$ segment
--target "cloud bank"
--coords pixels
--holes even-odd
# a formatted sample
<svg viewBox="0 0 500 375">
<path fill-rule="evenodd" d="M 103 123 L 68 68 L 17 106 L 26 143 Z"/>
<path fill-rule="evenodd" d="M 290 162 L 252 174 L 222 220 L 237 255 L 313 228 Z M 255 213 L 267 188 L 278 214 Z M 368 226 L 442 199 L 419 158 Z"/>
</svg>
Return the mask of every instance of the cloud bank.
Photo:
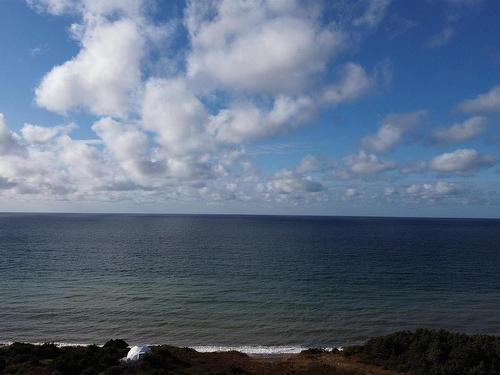
<svg viewBox="0 0 500 375">
<path fill-rule="evenodd" d="M 459 191 L 451 182 L 425 183 L 382 188 L 367 193 L 362 187 L 345 187 L 346 183 L 402 179 L 411 168 L 393 160 L 392 152 L 411 141 L 427 122 L 429 111 L 424 109 L 384 114 L 375 132 L 363 135 L 358 143 L 359 148 L 335 159 L 318 154 L 307 155 L 291 166 L 262 171 L 249 149 L 313 124 L 325 110 L 334 111 L 383 90 L 392 75 L 390 60 L 377 66 L 365 66 L 354 58 L 365 36 L 379 27 L 391 9 L 391 0 L 373 0 L 344 4 L 350 16 L 327 17 L 329 2 L 257 0 L 187 1 L 181 19 L 157 21 L 153 0 L 26 0 L 41 15 L 70 16 L 69 34 L 80 50 L 70 59 L 59 62 L 45 73 L 34 90 L 34 102 L 41 108 L 67 117 L 82 112 L 92 119 L 89 125 L 95 139 L 83 140 L 72 137 L 78 126 L 73 123 L 44 127 L 34 123 L 24 124 L 17 133 L 8 127 L 4 116 L 0 114 L 0 190 L 5 198 L 40 197 L 44 199 L 143 202 L 196 201 L 208 204 L 231 201 L 262 201 L 288 205 L 321 204 L 331 199 L 404 198 L 402 197 L 445 199 Z M 435 128 L 427 138 L 432 146 L 462 143 L 483 135 L 488 129 L 488 115 L 500 112 L 500 88 L 496 85 L 487 92 L 462 102 L 456 108 L 470 117 L 447 128 Z M 484 155 L 471 148 L 462 148 L 415 162 L 411 173 L 431 173 L 441 176 L 469 176 L 494 166 L 497 160 L 494 155 Z M 445 45 L 452 36 L 444 34 L 431 39 L 432 47 Z M 186 43 L 174 50 L 171 45 L 183 37 Z"/>
</svg>

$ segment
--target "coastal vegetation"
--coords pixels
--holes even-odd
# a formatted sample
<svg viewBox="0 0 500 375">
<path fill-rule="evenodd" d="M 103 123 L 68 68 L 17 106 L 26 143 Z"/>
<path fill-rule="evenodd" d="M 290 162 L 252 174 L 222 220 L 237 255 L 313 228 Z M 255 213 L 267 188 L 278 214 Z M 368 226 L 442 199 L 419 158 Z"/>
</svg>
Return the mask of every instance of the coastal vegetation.
<svg viewBox="0 0 500 375">
<path fill-rule="evenodd" d="M 405 331 L 370 339 L 367 343 L 359 347 L 351 347 L 346 350 L 346 356 L 355 354 L 361 357 L 364 362 L 383 366 L 388 369 L 419 375 L 496 375 L 500 374 L 500 337 L 485 335 L 469 335 L 440 330 L 419 329 L 414 332 Z"/>
<path fill-rule="evenodd" d="M 370 339 L 364 345 L 349 347 L 342 352 L 337 350 L 309 349 L 297 355 L 263 356 L 251 356 L 238 352 L 200 353 L 192 349 L 163 345 L 152 347 L 152 354 L 142 359 L 132 362 L 123 362 L 119 360 L 127 355 L 128 345 L 124 340 L 111 340 L 101 347 L 93 345 L 87 346 L 59 347 L 50 343 L 39 345 L 16 343 L 0 348 L 0 375 L 21 374 L 49 375 L 90 374 L 116 375 L 121 374 L 213 374 L 226 375 L 245 374 L 264 375 L 268 374 L 369 375 L 392 375 L 396 374 L 429 375 L 500 375 L 500 337 L 484 335 L 468 335 L 440 330 L 431 330 L 421 329 L 413 332 L 405 331 Z"/>
</svg>

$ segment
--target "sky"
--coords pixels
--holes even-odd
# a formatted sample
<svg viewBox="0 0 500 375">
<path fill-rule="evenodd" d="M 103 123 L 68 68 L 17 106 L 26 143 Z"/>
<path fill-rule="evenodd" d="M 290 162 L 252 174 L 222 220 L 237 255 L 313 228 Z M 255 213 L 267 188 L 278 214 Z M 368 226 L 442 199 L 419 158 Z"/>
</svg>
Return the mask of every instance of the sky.
<svg viewBox="0 0 500 375">
<path fill-rule="evenodd" d="M 0 5 L 0 211 L 190 213 L 466 217 L 500 217 L 500 2 L 493 0 L 340 0 L 336 1 L 262 0 L 173 1 L 169 0 L 1 0 Z"/>
</svg>

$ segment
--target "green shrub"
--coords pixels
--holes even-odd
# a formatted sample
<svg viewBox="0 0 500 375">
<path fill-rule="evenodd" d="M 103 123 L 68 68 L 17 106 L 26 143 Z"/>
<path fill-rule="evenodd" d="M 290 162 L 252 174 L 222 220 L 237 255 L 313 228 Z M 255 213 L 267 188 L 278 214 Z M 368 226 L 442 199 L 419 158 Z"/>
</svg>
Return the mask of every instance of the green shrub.
<svg viewBox="0 0 500 375">
<path fill-rule="evenodd" d="M 500 337 L 477 335 L 472 336 L 440 330 L 420 329 L 414 332 L 405 331 L 371 339 L 365 345 L 358 347 L 354 350 L 347 351 L 348 355 L 357 352 L 365 362 L 380 365 L 392 370 L 407 372 L 417 375 L 496 375 L 500 374 Z"/>
</svg>

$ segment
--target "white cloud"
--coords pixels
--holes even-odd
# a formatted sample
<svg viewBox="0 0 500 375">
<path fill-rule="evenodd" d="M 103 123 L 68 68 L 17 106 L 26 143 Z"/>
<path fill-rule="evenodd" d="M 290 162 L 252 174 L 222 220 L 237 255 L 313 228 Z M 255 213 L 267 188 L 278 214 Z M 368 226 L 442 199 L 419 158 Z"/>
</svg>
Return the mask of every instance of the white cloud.
<svg viewBox="0 0 500 375">
<path fill-rule="evenodd" d="M 376 134 L 364 137 L 361 142 L 362 142 L 363 147 L 373 151 L 382 152 L 386 151 L 401 141 L 404 135 L 408 132 L 414 129 L 421 124 L 427 112 L 423 110 L 420 110 L 415 112 L 392 114 L 384 118 L 379 129 Z"/>
<path fill-rule="evenodd" d="M 34 8 L 56 15 L 66 14 L 79 21 L 71 27 L 72 36 L 81 48 L 73 58 L 56 66 L 45 75 L 36 90 L 36 102 L 46 109 L 60 113 L 79 110 L 98 116 L 92 127 L 97 139 L 85 141 L 71 138 L 72 125 L 49 127 L 25 124 L 18 134 L 8 129 L 0 116 L 0 195 L 10 197 L 21 194 L 72 200 L 128 200 L 156 202 L 171 200 L 216 203 L 229 200 L 277 202 L 287 205 L 323 201 L 329 198 L 371 198 L 360 185 L 347 189 L 332 178 L 369 180 L 390 171 L 384 178 L 396 178 L 397 164 L 369 152 L 388 151 L 421 123 L 426 111 L 390 115 L 383 120 L 377 133 L 363 138 L 363 150 L 335 162 L 308 154 L 294 167 L 276 172 L 260 172 L 245 149 L 249 143 L 286 133 L 308 123 L 320 109 L 354 101 L 383 83 L 389 83 L 391 75 L 390 62 L 368 69 L 355 62 L 337 62 L 334 57 L 358 41 L 368 29 L 377 27 L 388 10 L 390 0 L 365 0 L 349 6 L 355 11 L 337 24 L 326 20 L 325 3 L 273 0 L 245 1 L 241 0 L 189 1 L 183 17 L 188 35 L 188 45 L 171 51 L 166 43 L 160 47 L 156 43 L 164 38 L 166 32 L 147 11 L 149 0 L 27 0 Z M 493 163 L 492 158 L 476 155 L 459 158 L 455 151 L 453 157 L 443 155 L 421 165 L 419 171 L 431 169 L 443 173 L 467 174 Z M 474 136 L 480 127 L 466 122 L 442 130 L 436 138 L 456 141 Z M 418 185 L 415 189 L 444 195 L 446 185 L 437 185 L 428 188 Z M 165 63 L 176 67 L 160 69 L 155 64 L 171 52 L 177 55 Z M 395 188 L 385 188 L 384 197 L 402 197 Z M 312 151 L 309 147 L 294 154 Z"/>
<path fill-rule="evenodd" d="M 397 192 L 396 188 L 392 187 L 385 187 L 383 191 L 383 193 L 384 197 L 388 198 L 397 194 Z"/>
<path fill-rule="evenodd" d="M 302 94 L 303 91 L 317 85 L 327 63 L 339 51 L 344 40 L 344 35 L 335 24 L 321 21 L 321 7 L 294 1 L 280 2 L 262 0 L 258 2 L 232 1 L 188 2 L 185 12 L 185 23 L 190 39 L 191 48 L 186 55 L 186 73 L 178 72 L 178 78 L 142 77 L 141 62 L 147 57 L 149 41 L 161 37 L 163 29 L 155 27 L 147 18 L 144 11 L 147 2 L 140 0 L 113 1 L 105 2 L 94 0 L 30 0 L 32 6 L 54 14 L 72 13 L 80 15 L 82 22 L 72 26 L 73 35 L 81 44 L 81 50 L 75 58 L 53 68 L 43 79 L 36 91 L 36 100 L 38 104 L 52 111 L 64 113 L 72 109 L 82 108 L 100 116 L 111 116 L 124 119 L 138 115 L 142 118 L 142 127 L 158 136 L 158 140 L 169 155 L 187 155 L 190 151 L 198 154 L 204 149 L 214 149 L 214 143 L 237 143 L 266 138 L 295 128 L 308 120 L 320 105 L 352 101 L 368 91 L 376 83 L 359 64 L 347 63 L 339 68 L 337 84 L 328 85 L 316 95 Z M 195 94 L 207 95 L 210 101 L 222 91 L 225 103 L 210 112 Z M 237 91 L 250 91 L 254 96 L 241 96 Z"/>
<path fill-rule="evenodd" d="M 19 141 L 19 137 L 14 133 L 9 130 L 5 122 L 4 115 L 0 113 L 0 156 L 23 156 L 25 153 L 25 149 L 21 145 Z"/>
<path fill-rule="evenodd" d="M 491 90 L 472 99 L 469 99 L 464 101 L 458 105 L 458 109 L 464 112 L 469 113 L 500 113 L 500 86 L 494 86 Z"/>
<path fill-rule="evenodd" d="M 54 15 L 62 15 L 66 13 L 74 13 L 83 14 L 86 18 L 105 17 L 116 15 L 139 16 L 145 5 L 145 0 L 108 0 L 104 1 L 100 0 L 27 0 L 27 3 L 34 8 L 40 11 L 45 11 Z"/>
<path fill-rule="evenodd" d="M 424 172 L 428 170 L 428 163 L 424 161 L 414 161 L 401 167 L 399 170 L 401 173 L 405 174 L 420 173 Z"/>
<path fill-rule="evenodd" d="M 452 152 L 442 154 L 432 159 L 430 163 L 430 169 L 438 172 L 462 175 L 469 175 L 483 168 L 488 168 L 495 164 L 496 160 L 496 157 L 489 155 L 480 155 L 475 149 L 458 149 Z"/>
<path fill-rule="evenodd" d="M 43 144 L 48 142 L 52 140 L 56 137 L 68 133 L 72 130 L 77 127 L 75 124 L 71 124 L 63 126 L 44 127 L 32 124 L 26 123 L 21 130 L 22 138 L 29 144 Z"/>
<path fill-rule="evenodd" d="M 483 0 L 447 0 L 445 3 L 445 18 L 443 28 L 433 35 L 426 41 L 425 46 L 427 48 L 440 48 L 450 43 L 453 39 L 460 28 L 462 19 L 473 12 L 472 8 L 480 4 Z M 436 2 L 436 4 L 440 4 L 440 2 Z"/>
<path fill-rule="evenodd" d="M 321 201 L 325 198 L 323 193 L 325 189 L 325 186 L 319 182 L 295 172 L 288 170 L 283 170 L 278 172 L 266 182 L 260 182 L 257 186 L 257 190 L 264 200 L 281 202 L 285 201 L 294 204 L 301 202 Z"/>
<path fill-rule="evenodd" d="M 0 190 L 7 190 L 12 188 L 16 186 L 16 183 L 14 183 L 10 181 L 6 178 L 0 176 Z"/>
<path fill-rule="evenodd" d="M 298 165 L 296 169 L 297 173 L 301 173 L 301 174 L 310 172 L 314 172 L 320 170 L 321 168 L 321 164 L 322 164 L 320 160 L 317 156 L 311 155 L 307 155 L 303 158 L 302 158 Z"/>
<path fill-rule="evenodd" d="M 336 104 L 344 102 L 349 102 L 360 97 L 372 88 L 375 82 L 359 64 L 350 62 L 341 67 L 338 74 L 339 80 L 338 84 L 331 85 L 326 87 L 323 94 L 323 100 L 328 103 L 332 103 Z"/>
<path fill-rule="evenodd" d="M 485 131 L 487 127 L 487 121 L 484 117 L 478 116 L 474 116 L 461 123 L 457 123 L 448 128 L 442 128 L 434 130 L 431 136 L 431 141 L 435 143 L 459 143 L 477 137 Z"/>
<path fill-rule="evenodd" d="M 144 0 L 27 0 L 34 8 L 58 15 L 69 13 L 80 18 L 80 22 L 70 25 L 71 36 L 79 43 L 80 49 L 77 55 L 62 64 L 54 66 L 43 78 L 35 91 L 35 100 L 38 105 L 52 111 L 64 114 L 73 109 L 83 109 L 99 116 L 111 116 L 123 118 L 136 111 L 142 88 L 143 63 L 147 53 L 166 41 L 166 37 L 173 29 L 164 24 L 157 26 L 146 14 L 151 2 Z"/>
<path fill-rule="evenodd" d="M 314 110 L 315 104 L 309 97 L 303 96 L 295 98 L 284 96 L 278 96 L 274 101 L 271 108 L 267 110 L 261 108 L 250 102 L 234 103 L 230 108 L 221 110 L 218 114 L 211 117 L 209 124 L 210 131 L 218 142 L 227 143 L 240 143 L 245 141 L 263 138 L 267 138 L 282 132 L 293 129 L 307 120 Z"/>
<path fill-rule="evenodd" d="M 274 94 L 295 94 L 310 86 L 311 80 L 317 74 L 323 72 L 328 61 L 341 47 L 345 37 L 333 24 L 322 26 L 318 13 L 296 1 L 271 1 L 263 0 L 252 2 L 237 0 L 224 0 L 216 2 L 189 2 L 186 12 L 186 26 L 190 36 L 191 50 L 187 58 L 187 76 L 201 88 L 240 90 L 259 93 L 266 92 Z"/>
<path fill-rule="evenodd" d="M 208 114 L 203 105 L 188 87 L 185 80 L 181 78 L 169 79 L 158 79 L 150 79 L 146 85 L 141 112 L 143 129 L 156 133 L 158 141 L 169 155 L 176 156 L 181 156 L 213 150 L 213 141 L 207 133 Z"/>
<path fill-rule="evenodd" d="M 30 56 L 34 58 L 40 56 L 44 54 L 48 51 L 48 47 L 47 44 L 43 44 L 36 46 L 37 47 L 30 48 L 29 52 Z"/>
<path fill-rule="evenodd" d="M 354 188 L 349 188 L 345 190 L 344 195 L 345 198 L 353 198 L 359 195 L 359 192 Z"/>
<path fill-rule="evenodd" d="M 452 27 L 448 25 L 439 32 L 434 35 L 427 41 L 426 46 L 428 48 L 436 48 L 444 46 L 450 42 L 454 36 L 455 35 L 455 31 Z"/>
<path fill-rule="evenodd" d="M 27 3 L 34 8 L 40 11 L 46 11 L 51 14 L 60 15 L 69 11 L 73 10 L 76 4 L 75 0 L 27 0 Z"/>
<path fill-rule="evenodd" d="M 379 24 L 385 16 L 388 8 L 392 0 L 369 0 L 368 5 L 363 15 L 355 19 L 352 23 L 356 26 L 360 26 L 375 27 L 379 25 Z"/>
<path fill-rule="evenodd" d="M 149 149 L 149 142 L 147 136 L 134 126 L 119 123 L 109 118 L 103 118 L 93 124 L 92 128 L 103 142 L 106 149 L 119 164 L 129 177 L 134 181 L 143 184 L 148 182 L 147 177 L 160 172 L 165 168 L 164 164 L 152 158 Z"/>
<path fill-rule="evenodd" d="M 387 161 L 381 160 L 374 154 L 369 154 L 364 151 L 359 151 L 357 154 L 349 155 L 343 158 L 343 163 L 336 173 L 336 176 L 343 179 L 373 175 L 388 171 L 396 168 L 395 163 Z"/>
<path fill-rule="evenodd" d="M 3 189 L 12 194 L 35 195 L 46 198 L 55 198 L 75 201 L 83 199 L 98 200 L 113 200 L 134 197 L 138 199 L 147 198 L 151 194 L 173 199 L 199 199 L 206 194 L 216 194 L 220 197 L 224 196 L 224 177 L 229 175 L 225 168 L 237 167 L 238 156 L 233 152 L 220 152 L 215 159 L 207 159 L 205 155 L 180 157 L 170 155 L 163 150 L 161 145 L 152 148 L 148 135 L 136 125 L 119 122 L 110 118 L 102 118 L 94 123 L 92 127 L 101 142 L 75 140 L 70 137 L 71 126 L 57 128 L 58 132 L 52 132 L 48 129 L 33 125 L 26 125 L 23 129 L 23 138 L 17 136 L 4 126 L 1 127 L 1 150 L 5 149 L 6 154 L 0 159 L 0 175 Z M 208 191 L 207 183 L 216 175 L 220 176 L 220 186 L 212 185 Z"/>
<path fill-rule="evenodd" d="M 462 189 L 457 184 L 444 181 L 438 181 L 434 183 L 413 184 L 407 187 L 404 192 L 407 196 L 413 199 L 433 202 L 444 199 L 457 196 L 461 193 Z"/>
<path fill-rule="evenodd" d="M 104 154 L 100 152 L 98 148 L 85 142 L 71 139 L 61 128 L 59 134 L 52 133 L 44 128 L 31 125 L 24 127 L 23 138 L 17 137 L 3 123 L 2 134 L 11 134 L 7 138 L 11 144 L 14 139 L 16 152 L 5 155 L 0 159 L 0 176 L 9 181 L 9 185 L 16 194 L 35 194 L 46 197 L 62 197 L 77 200 L 87 196 L 97 199 L 102 192 L 118 182 L 127 182 L 127 178 L 116 169 L 111 160 L 106 158 Z"/>
<path fill-rule="evenodd" d="M 215 135 L 216 141 L 224 143 L 237 143 L 270 137 L 293 129 L 303 124 L 312 117 L 319 107 L 330 104 L 338 104 L 355 100 L 370 90 L 375 84 L 374 78 L 370 77 L 360 65 L 353 63 L 348 63 L 341 67 L 338 73 L 338 83 L 326 86 L 319 97 L 304 95 L 297 96 L 277 95 L 273 100 L 271 106 L 257 105 L 250 101 L 234 101 L 229 108 L 223 109 L 218 113 L 210 117 L 209 128 L 211 133 Z"/>
<path fill-rule="evenodd" d="M 61 65 L 54 67 L 42 80 L 36 91 L 36 100 L 37 104 L 49 110 L 62 113 L 75 108 L 85 108 L 98 115 L 110 115 L 121 117 L 128 112 L 141 79 L 140 62 L 144 54 L 145 40 L 137 23 L 129 19 L 120 19 L 113 22 L 105 21 L 85 25 L 81 41 L 82 47 L 77 56 Z"/>
<path fill-rule="evenodd" d="M 320 161 L 307 157 L 292 171 L 282 171 L 270 177 L 259 176 L 240 145 L 293 130 L 308 121 L 321 106 L 353 101 L 376 85 L 377 78 L 368 74 L 361 65 L 351 62 L 338 67 L 337 82 L 329 84 L 324 79 L 326 66 L 345 45 L 347 35 L 335 24 L 324 20 L 321 5 L 294 1 L 281 2 L 261 0 L 255 3 L 240 1 L 188 2 L 184 19 L 191 47 L 178 56 L 185 59 L 185 68 L 162 71 L 148 65 L 156 56 L 150 48 L 165 36 L 165 29 L 156 26 L 146 11 L 149 3 L 142 0 L 27 0 L 33 8 L 56 15 L 68 14 L 80 20 L 70 27 L 73 38 L 80 44 L 80 51 L 72 59 L 56 66 L 45 75 L 36 89 L 36 103 L 48 110 L 64 114 L 72 110 L 82 110 L 101 117 L 91 126 L 98 140 L 81 141 L 70 138 L 71 126 L 43 127 L 26 123 L 19 136 L 5 128 L 3 141 L 5 152 L 25 156 L 27 160 L 22 166 L 7 160 L 0 164 L 0 172 L 22 194 L 53 194 L 58 197 L 116 199 L 133 190 L 140 196 L 156 194 L 172 199 L 250 199 L 253 193 L 264 199 L 300 201 L 314 195 L 318 200 L 325 186 L 304 174 L 318 171 Z"/>
</svg>

